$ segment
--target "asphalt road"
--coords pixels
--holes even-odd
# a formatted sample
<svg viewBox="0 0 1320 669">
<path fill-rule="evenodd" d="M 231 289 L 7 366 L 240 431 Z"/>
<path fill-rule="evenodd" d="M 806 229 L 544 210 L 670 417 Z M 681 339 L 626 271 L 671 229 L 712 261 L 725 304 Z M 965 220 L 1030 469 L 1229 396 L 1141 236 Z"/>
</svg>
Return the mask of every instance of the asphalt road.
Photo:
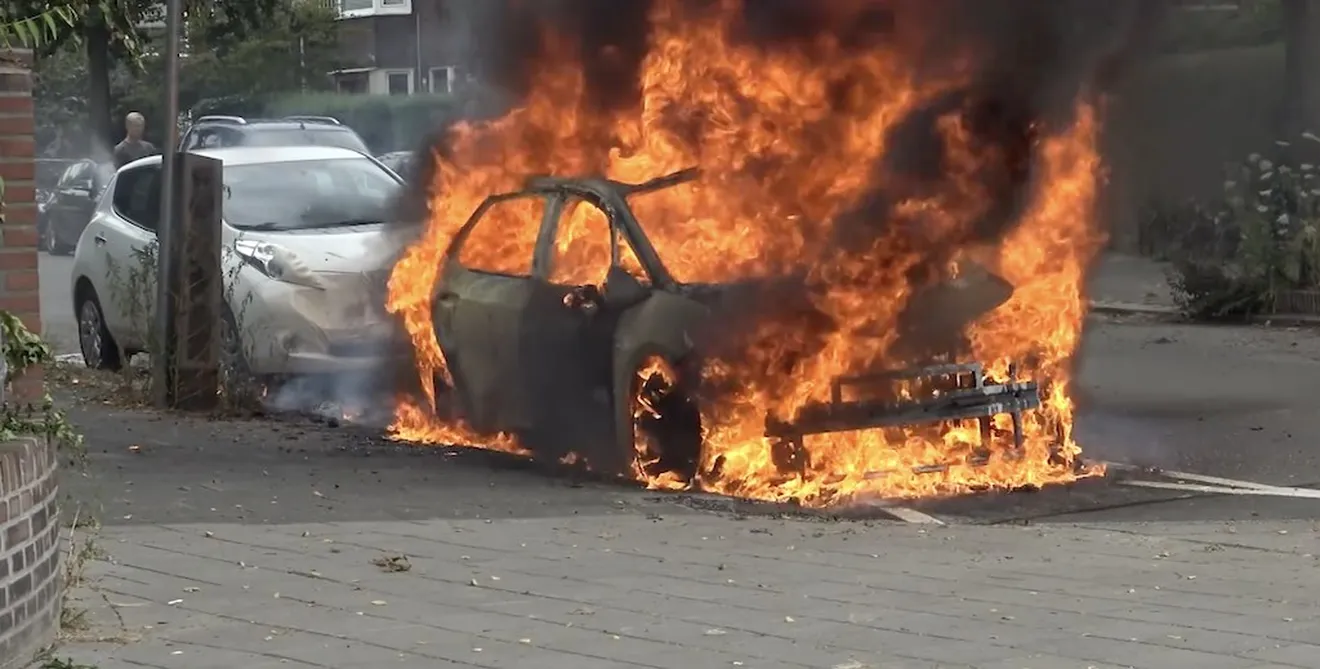
<svg viewBox="0 0 1320 669">
<path fill-rule="evenodd" d="M 72 293 L 71 282 L 73 261 L 72 256 L 55 256 L 42 252 L 39 256 L 39 269 L 40 295 L 43 320 L 43 336 L 55 348 L 57 353 L 73 353 L 78 351 L 76 319 L 72 302 Z"/>
<path fill-rule="evenodd" d="M 496 455 L 393 445 L 363 428 L 332 428 L 301 422 L 214 421 L 111 412 L 97 407 L 73 407 L 73 417 L 90 436 L 91 470 L 87 477 L 69 479 L 73 489 L 105 505 L 106 522 L 188 522 L 248 518 L 282 522 L 340 519 L 524 516 L 604 512 L 641 502 L 730 511 L 780 511 L 699 498 L 660 496 L 610 485 L 573 483 Z M 1320 427 L 1315 379 L 1320 369 L 1320 331 L 1261 327 L 1192 326 L 1098 317 L 1089 324 L 1080 362 L 1078 439 L 1088 457 L 1277 486 L 1320 487 Z M 1131 487 L 1110 478 L 1028 494 L 992 495 L 912 505 L 919 510 L 948 521 L 1002 522 L 1025 519 L 1108 520 L 1185 520 L 1313 517 L 1320 514 L 1320 500 L 1272 496 L 1214 495 Z M 71 258 L 40 256 L 45 334 L 61 353 L 77 351 L 69 284 Z"/>
</svg>

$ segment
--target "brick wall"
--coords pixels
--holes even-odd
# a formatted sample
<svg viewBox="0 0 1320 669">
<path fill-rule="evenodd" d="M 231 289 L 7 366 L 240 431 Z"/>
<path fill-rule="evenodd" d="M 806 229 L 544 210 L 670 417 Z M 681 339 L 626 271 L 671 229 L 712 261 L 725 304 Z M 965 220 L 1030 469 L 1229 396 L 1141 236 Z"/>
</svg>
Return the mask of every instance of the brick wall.
<svg viewBox="0 0 1320 669">
<path fill-rule="evenodd" d="M 55 448 L 44 439 L 24 437 L 11 442 L 0 443 L 0 669 L 13 669 L 26 666 L 36 652 L 52 642 L 59 628 L 61 592 L 60 550 L 56 476 L 57 456 Z"/>
<path fill-rule="evenodd" d="M 31 331 L 41 333 L 34 171 L 33 158 L 35 154 L 33 109 L 30 69 L 32 59 L 30 51 L 0 49 L 0 177 L 4 179 L 3 221 L 0 225 L 0 309 L 17 314 Z M 13 386 L 15 398 L 34 400 L 42 395 L 41 369 L 31 369 Z"/>
<path fill-rule="evenodd" d="M 59 626 L 60 586 L 60 553 L 55 448 L 44 440 L 29 437 L 0 443 L 0 669 L 26 666 L 34 652 L 52 642 Z M 0 309 L 17 314 L 31 331 L 41 332 L 34 180 L 34 128 L 30 70 L 31 52 L 0 49 L 0 176 L 4 179 L 3 217 L 0 221 Z M 29 369 L 13 384 L 14 399 L 35 400 L 42 392 L 41 369 Z"/>
</svg>

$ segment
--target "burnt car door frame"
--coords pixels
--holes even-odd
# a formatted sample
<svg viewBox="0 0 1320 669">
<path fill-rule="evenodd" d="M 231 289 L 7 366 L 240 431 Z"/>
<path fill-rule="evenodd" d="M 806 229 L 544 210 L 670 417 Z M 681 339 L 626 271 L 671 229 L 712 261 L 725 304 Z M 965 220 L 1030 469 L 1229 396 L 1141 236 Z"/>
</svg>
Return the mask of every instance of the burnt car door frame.
<svg viewBox="0 0 1320 669">
<path fill-rule="evenodd" d="M 664 264 L 627 203 L 626 195 L 662 189 L 698 178 L 699 172 L 687 170 L 635 185 L 602 179 L 573 179 L 543 178 L 531 180 L 529 189 L 560 193 L 567 198 L 585 200 L 603 211 L 609 221 L 611 238 L 611 268 L 600 294 L 602 310 L 618 309 L 616 314 L 606 313 L 608 332 L 589 335 L 605 341 L 609 400 L 600 407 L 609 411 L 592 422 L 607 430 L 592 435 L 592 452 L 583 454 L 580 443 L 578 451 L 597 471 L 628 475 L 635 459 L 632 411 L 633 380 L 641 362 L 655 354 L 674 364 L 684 361 L 693 344 L 686 332 L 708 313 L 707 309 L 684 295 Z M 534 273 L 544 281 L 554 264 L 548 259 L 554 250 L 554 239 L 563 209 L 553 221 L 548 221 L 538 245 Z M 651 283 L 647 287 L 620 267 L 618 243 L 629 244 Z M 612 303 L 611 280 L 627 283 L 623 301 Z"/>
<path fill-rule="evenodd" d="M 616 437 L 613 367 L 614 341 L 618 323 L 627 310 L 649 296 L 649 290 L 630 276 L 620 276 L 616 270 L 620 256 L 618 243 L 630 243 L 616 223 L 618 203 L 591 186 L 591 180 L 533 179 L 527 190 L 545 193 L 554 199 L 551 214 L 544 222 L 536 244 L 532 272 L 535 282 L 520 325 L 518 345 L 524 406 L 531 412 L 530 428 L 520 436 L 525 446 L 555 461 L 571 452 L 595 466 L 605 471 L 614 468 Z M 606 218 L 611 252 L 603 286 L 567 284 L 552 280 L 558 251 L 556 238 L 573 202 L 598 208 Z M 633 282 L 635 299 L 620 304 L 608 298 L 610 279 Z"/>
<path fill-rule="evenodd" d="M 627 308 L 617 324 L 613 349 L 615 454 L 624 461 L 615 465 L 631 468 L 636 454 L 632 399 L 638 371 L 651 356 L 664 359 L 678 376 L 678 394 L 670 398 L 684 405 L 681 410 L 672 412 L 679 422 L 659 446 L 664 451 L 674 448 L 674 453 L 651 453 L 647 455 L 659 455 L 663 464 L 689 476 L 695 476 L 702 450 L 700 416 L 694 393 L 700 374 L 701 361 L 694 354 L 695 340 L 699 338 L 698 330 L 709 316 L 709 309 L 687 295 L 666 267 L 628 202 L 627 196 L 656 191 L 699 179 L 702 172 L 693 168 L 658 177 L 641 184 L 604 182 L 608 202 L 612 203 L 611 219 L 630 245 L 651 281 L 649 295 Z M 680 407 L 671 405 L 666 414 Z"/>
<path fill-rule="evenodd" d="M 539 239 L 547 219 L 556 214 L 557 204 L 554 194 L 531 191 L 521 191 L 487 197 L 476 209 L 455 235 L 446 252 L 433 296 L 432 321 L 453 385 L 453 407 L 478 433 L 516 432 L 528 427 L 529 410 L 524 404 L 526 397 L 520 390 L 517 339 L 524 310 L 536 280 L 532 270 L 525 277 L 467 268 L 459 259 L 462 249 L 476 227 L 485 221 L 487 213 L 498 204 L 522 198 L 539 198 L 546 204 L 537 231 Z M 437 409 L 442 411 L 440 381 L 436 379 Z M 534 257 L 528 259 L 534 270 Z"/>
<path fill-rule="evenodd" d="M 573 449 L 599 471 L 625 474 L 630 470 L 633 455 L 631 405 L 632 380 L 638 365 L 646 356 L 657 355 L 679 363 L 693 347 L 688 329 L 709 311 L 682 292 L 640 226 L 626 200 L 628 194 L 656 190 L 697 178 L 697 172 L 689 170 L 636 185 L 600 179 L 533 178 L 524 190 L 494 195 L 484 200 L 455 235 L 446 253 L 433 302 L 433 323 L 455 387 L 458 408 L 473 427 L 482 432 L 506 431 L 525 434 L 538 428 L 535 423 L 566 401 L 599 413 L 588 420 L 591 443 L 575 443 Z M 572 313 L 564 302 L 569 286 L 556 286 L 549 279 L 558 226 L 569 199 L 583 199 L 604 211 L 610 223 L 611 243 L 628 243 L 651 282 L 647 287 L 625 272 L 611 271 L 599 297 L 604 303 L 611 277 L 634 284 L 625 301 L 613 306 L 619 310 L 605 334 L 586 327 L 585 315 Z M 530 276 L 518 277 L 469 269 L 458 260 L 462 247 L 493 205 L 522 197 L 541 197 L 546 204 L 534 249 Z M 584 385 L 577 394 L 543 389 L 530 378 L 532 356 L 550 356 L 568 365 L 588 361 L 584 340 L 607 341 L 610 378 L 604 381 L 605 401 L 581 397 L 579 393 L 597 391 Z M 481 316 L 502 309 L 505 322 L 498 325 Z M 560 438 L 547 445 L 550 455 L 572 440 Z M 549 330 L 536 320 L 548 314 L 555 322 Z M 611 267 L 617 267 L 619 252 L 612 247 Z M 597 444 L 601 446 L 586 454 L 581 451 Z"/>
</svg>

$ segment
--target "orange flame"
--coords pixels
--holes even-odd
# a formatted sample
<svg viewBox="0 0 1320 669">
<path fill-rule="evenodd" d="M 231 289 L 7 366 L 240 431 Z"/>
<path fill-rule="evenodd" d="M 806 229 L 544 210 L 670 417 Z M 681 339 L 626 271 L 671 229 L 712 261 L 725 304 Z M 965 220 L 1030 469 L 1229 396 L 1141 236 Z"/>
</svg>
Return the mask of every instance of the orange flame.
<svg viewBox="0 0 1320 669">
<path fill-rule="evenodd" d="M 1072 126 L 1038 142 L 1034 197 L 1012 232 L 991 249 L 960 245 L 972 222 L 993 204 L 978 177 L 992 148 L 977 145 L 956 111 L 935 125 L 944 145 L 945 187 L 896 205 L 885 234 L 839 249 L 839 219 L 889 175 L 869 169 L 887 150 L 891 131 L 914 111 L 966 81 L 970 65 L 917 75 L 906 62 L 900 43 L 857 53 L 826 37 L 815 41 L 811 59 L 801 51 L 768 52 L 726 38 L 741 9 L 739 0 L 722 0 L 716 10 L 686 16 L 677 2 L 657 2 L 651 16 L 651 41 L 640 71 L 640 103 L 633 109 L 600 113 L 587 103 L 580 59 L 553 36 L 526 103 L 500 120 L 457 128 L 450 155 L 438 161 L 427 231 L 402 257 L 391 276 L 388 308 L 401 317 L 415 346 L 421 380 L 434 409 L 434 379 L 449 382 L 446 363 L 433 330 L 431 297 L 444 253 L 454 234 L 487 195 L 518 189 L 528 174 L 599 174 L 634 183 L 696 165 L 703 169 L 702 181 L 636 196 L 629 201 L 663 261 L 679 282 L 715 282 L 780 275 L 807 266 L 807 283 L 817 289 L 814 306 L 838 323 L 805 362 L 795 359 L 803 334 L 784 322 L 762 326 L 737 367 L 716 362 L 704 373 L 741 389 L 703 410 L 702 488 L 733 495 L 825 505 L 862 495 L 917 497 L 1069 481 L 1086 474 L 1073 465 L 1080 450 L 1072 440 L 1071 363 L 1083 324 L 1083 273 L 1103 242 L 1093 216 L 1099 170 L 1096 110 L 1080 101 Z M 914 289 L 907 272 L 934 254 L 944 254 L 951 271 L 971 258 L 992 268 L 1016 287 L 1011 300 L 970 326 L 972 354 L 1001 380 L 1014 360 L 1042 384 L 1043 407 L 1025 418 L 1025 449 L 998 448 L 982 454 L 976 424 L 821 435 L 806 439 L 809 465 L 790 475 L 776 467 L 765 431 L 766 415 L 792 417 L 802 406 L 828 395 L 831 379 L 894 363 L 895 325 Z M 556 283 L 598 283 L 611 258 L 604 214 L 590 205 L 566 212 L 557 244 Z M 525 272 L 540 218 L 520 215 L 501 221 L 491 239 L 474 232 L 463 251 L 486 270 Z M 396 438 L 423 443 L 466 443 L 522 453 L 513 437 L 485 438 L 418 405 L 401 403 L 394 427 Z M 635 474 L 653 488 L 675 488 L 673 476 L 639 467 Z M 835 20 L 846 22 L 863 3 L 841 4 Z M 1000 416 L 995 427 L 1008 430 L 1008 417 Z"/>
</svg>

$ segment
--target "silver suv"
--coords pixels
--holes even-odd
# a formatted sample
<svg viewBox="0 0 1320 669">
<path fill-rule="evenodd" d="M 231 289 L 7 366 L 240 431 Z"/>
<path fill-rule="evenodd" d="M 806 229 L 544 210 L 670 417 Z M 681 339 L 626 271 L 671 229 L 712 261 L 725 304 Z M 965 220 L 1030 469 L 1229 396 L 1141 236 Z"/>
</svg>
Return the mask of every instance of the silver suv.
<svg viewBox="0 0 1320 669">
<path fill-rule="evenodd" d="M 198 118 L 181 138 L 180 149 L 184 151 L 241 146 L 322 146 L 343 148 L 369 155 L 369 150 L 362 138 L 353 130 L 336 119 L 328 116 L 289 116 L 277 119 L 249 119 L 237 116 L 209 115 Z"/>
</svg>

